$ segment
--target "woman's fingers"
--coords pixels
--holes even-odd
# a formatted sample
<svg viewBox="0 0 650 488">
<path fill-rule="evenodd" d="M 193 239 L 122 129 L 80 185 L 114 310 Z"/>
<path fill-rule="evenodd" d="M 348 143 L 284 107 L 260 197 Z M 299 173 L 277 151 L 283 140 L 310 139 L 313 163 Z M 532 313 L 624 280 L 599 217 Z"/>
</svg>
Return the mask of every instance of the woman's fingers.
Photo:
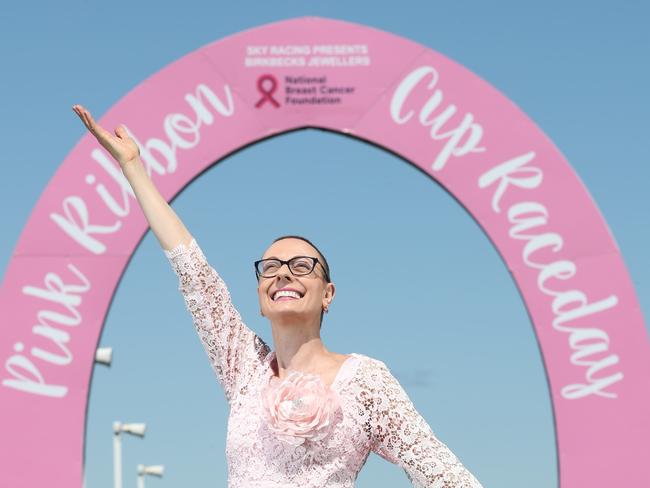
<svg viewBox="0 0 650 488">
<path fill-rule="evenodd" d="M 117 127 L 114 132 L 117 137 L 123 140 L 125 140 L 129 138 L 128 134 L 122 125 L 121 125 Z"/>
<path fill-rule="evenodd" d="M 81 119 L 90 132 L 94 135 L 100 144 L 108 150 L 113 156 L 117 156 L 115 144 L 117 142 L 110 132 L 99 125 L 94 119 L 89 111 L 80 105 L 74 105 L 73 109 Z"/>
<path fill-rule="evenodd" d="M 73 110 L 82 121 L 86 127 L 86 128 L 90 130 L 90 128 L 86 119 L 83 113 L 83 108 L 79 105 L 73 105 Z"/>
<path fill-rule="evenodd" d="M 87 110 L 83 106 L 79 105 L 74 105 L 73 109 L 77 114 L 89 131 L 94 132 L 93 125 L 94 121 Z"/>
<path fill-rule="evenodd" d="M 96 136 L 96 133 L 94 125 L 94 121 L 87 110 L 83 107 L 79 105 L 76 105 L 72 108 L 82 121 L 88 130 Z"/>
<path fill-rule="evenodd" d="M 94 135 L 99 138 L 106 139 L 110 139 L 110 133 L 97 124 L 92 116 L 89 111 L 82 106 L 76 104 L 75 111 L 80 117 L 85 125 L 88 129 Z"/>
</svg>

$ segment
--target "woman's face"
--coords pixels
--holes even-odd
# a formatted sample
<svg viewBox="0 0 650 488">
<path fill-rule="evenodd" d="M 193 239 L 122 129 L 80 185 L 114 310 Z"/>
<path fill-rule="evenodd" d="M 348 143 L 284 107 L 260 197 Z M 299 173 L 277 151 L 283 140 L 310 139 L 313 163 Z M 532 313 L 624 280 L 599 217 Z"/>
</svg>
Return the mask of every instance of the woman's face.
<svg viewBox="0 0 650 488">
<path fill-rule="evenodd" d="M 285 264 L 280 269 L 275 277 L 269 278 L 259 277 L 258 292 L 261 311 L 264 316 L 271 320 L 296 320 L 306 322 L 315 320 L 320 324 L 320 316 L 322 309 L 328 307 L 334 296 L 335 288 L 332 283 L 326 283 L 324 270 L 321 264 L 317 264 L 309 275 L 294 276 Z M 288 260 L 296 256 L 309 256 L 319 258 L 319 262 L 321 262 L 318 252 L 306 242 L 296 238 L 286 238 L 272 244 L 263 255 L 262 259 L 275 258 L 282 260 Z M 290 296 L 276 296 L 276 292 L 281 289 L 296 291 L 300 298 Z"/>
</svg>

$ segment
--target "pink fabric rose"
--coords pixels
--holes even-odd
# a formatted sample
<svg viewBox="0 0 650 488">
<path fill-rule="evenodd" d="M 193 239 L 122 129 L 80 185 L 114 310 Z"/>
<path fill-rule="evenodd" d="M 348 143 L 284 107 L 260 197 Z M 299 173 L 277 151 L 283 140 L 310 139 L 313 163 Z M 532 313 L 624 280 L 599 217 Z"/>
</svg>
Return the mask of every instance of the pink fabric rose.
<svg viewBox="0 0 650 488">
<path fill-rule="evenodd" d="M 340 405 L 338 395 L 330 388 L 326 387 L 318 375 L 296 371 L 291 371 L 283 381 L 274 377 L 262 393 L 263 404 L 269 428 L 280 439 L 292 445 L 297 446 L 302 444 L 307 440 L 316 442 L 327 436 L 333 427 L 335 414 Z"/>
</svg>

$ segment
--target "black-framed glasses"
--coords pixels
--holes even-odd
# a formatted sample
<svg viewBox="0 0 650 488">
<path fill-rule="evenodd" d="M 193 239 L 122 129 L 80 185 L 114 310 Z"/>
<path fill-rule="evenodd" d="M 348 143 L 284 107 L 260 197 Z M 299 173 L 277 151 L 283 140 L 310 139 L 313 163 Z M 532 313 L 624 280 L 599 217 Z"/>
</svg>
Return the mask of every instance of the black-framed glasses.
<svg viewBox="0 0 650 488">
<path fill-rule="evenodd" d="M 328 272 L 318 258 L 309 256 L 296 256 L 287 261 L 274 258 L 264 259 L 255 261 L 254 265 L 257 278 L 263 277 L 267 278 L 271 278 L 276 276 L 283 265 L 286 264 L 291 272 L 294 276 L 304 276 L 310 274 L 314 269 L 317 263 L 320 264 L 324 271 L 327 282 L 330 282 Z"/>
</svg>

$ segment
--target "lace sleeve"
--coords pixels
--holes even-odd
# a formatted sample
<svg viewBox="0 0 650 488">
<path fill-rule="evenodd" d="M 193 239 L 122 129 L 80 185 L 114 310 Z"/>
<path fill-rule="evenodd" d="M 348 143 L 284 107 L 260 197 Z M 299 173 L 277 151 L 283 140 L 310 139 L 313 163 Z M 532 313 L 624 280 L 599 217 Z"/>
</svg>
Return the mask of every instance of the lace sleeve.
<svg viewBox="0 0 650 488">
<path fill-rule="evenodd" d="M 164 252 L 179 280 L 179 288 L 184 298 L 186 307 L 191 314 L 194 325 L 216 375 L 223 388 L 229 403 L 235 398 L 256 366 L 263 360 L 270 351 L 268 345 L 256 334 L 243 323 L 238 312 L 232 303 L 229 292 L 223 280 L 209 264 L 194 237 L 188 246 L 181 244 L 173 249 Z"/>
<path fill-rule="evenodd" d="M 436 437 L 427 423 L 418 412 L 402 387 L 383 362 L 377 361 L 378 366 L 373 383 L 376 386 L 371 441 L 371 449 L 383 458 L 403 468 L 412 484 L 417 488 L 482 488 L 481 484 L 460 462 L 447 446 Z"/>
</svg>

